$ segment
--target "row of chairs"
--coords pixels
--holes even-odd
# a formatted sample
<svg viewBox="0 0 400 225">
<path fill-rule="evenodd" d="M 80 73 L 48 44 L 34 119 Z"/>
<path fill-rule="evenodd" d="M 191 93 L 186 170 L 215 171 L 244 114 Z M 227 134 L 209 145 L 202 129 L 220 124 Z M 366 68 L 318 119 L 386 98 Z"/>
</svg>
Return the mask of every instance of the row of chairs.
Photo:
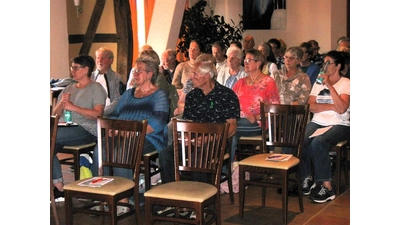
<svg viewBox="0 0 400 225">
<path fill-rule="evenodd" d="M 208 224 L 214 222 L 221 225 L 219 191 L 221 180 L 222 166 L 229 162 L 226 158 L 228 124 L 203 124 L 173 119 L 173 128 L 175 169 L 176 182 L 156 186 L 145 192 L 145 224 L 150 224 L 159 220 L 177 223 L 200 224 Z M 266 187 L 282 187 L 282 213 L 283 223 L 287 224 L 287 196 L 288 182 L 292 181 L 296 183 L 299 193 L 301 193 L 301 185 L 298 167 L 299 160 L 298 156 L 301 152 L 300 144 L 302 139 L 309 112 L 308 106 L 271 105 L 261 103 L 261 120 L 263 129 L 262 142 L 267 144 L 260 147 L 263 153 L 247 157 L 239 162 L 239 215 L 243 218 L 245 187 L 249 185 L 262 186 L 262 204 L 265 205 Z M 113 196 L 118 194 L 119 198 L 111 197 L 100 197 L 111 188 L 113 182 L 95 190 L 99 193 L 89 194 L 94 188 L 78 186 L 81 180 L 65 186 L 66 214 L 67 224 L 72 224 L 73 214 L 79 211 L 72 206 L 72 197 L 98 199 L 102 202 L 108 202 L 109 211 L 94 211 L 87 208 L 80 212 L 110 216 L 110 224 L 116 224 L 118 220 L 130 215 L 136 212 L 137 224 L 142 224 L 139 209 L 129 205 L 119 203 L 119 200 L 128 195 L 138 195 L 138 178 L 140 167 L 128 167 L 134 171 L 134 177 L 130 184 L 127 180 L 128 189 L 134 191 L 124 191 L 127 195 L 121 196 L 114 191 Z M 281 163 L 266 162 L 265 158 L 271 154 L 266 151 L 267 146 L 282 147 L 292 147 L 298 150 L 296 155 L 285 162 Z M 133 123 L 128 127 L 119 127 L 117 122 L 109 121 L 105 118 L 98 118 L 98 129 L 126 130 L 130 132 L 139 132 L 129 138 L 142 136 L 139 130 L 132 131 Z M 186 180 L 180 176 L 186 172 L 200 172 L 209 174 L 209 184 Z M 117 216 L 117 206 L 130 207 L 129 213 Z M 262 178 L 257 180 L 253 179 L 245 180 L 245 172 L 262 174 L 259 176 L 249 176 L 253 178 Z M 171 210 L 158 215 L 157 210 L 160 206 L 170 206 Z M 113 157 L 106 157 L 103 166 L 119 166 L 113 163 L 107 164 L 111 160 L 117 160 Z M 137 161 L 130 161 L 131 165 L 139 164 L 141 152 L 137 151 Z M 303 212 L 302 196 L 299 194 L 299 201 L 300 211 Z M 189 218 L 188 211 L 193 211 L 196 216 L 195 220 Z M 114 152 L 113 145 L 107 145 L 105 151 Z M 270 174 L 281 180 L 270 180 Z M 131 121 L 144 125 L 145 121 Z M 290 177 L 289 173 L 294 173 L 295 177 Z M 129 145 L 124 151 L 129 152 Z M 179 153 L 179 149 L 187 150 Z M 166 216 L 172 212 L 174 216 Z M 98 172 L 102 175 L 102 169 Z M 273 128 L 267 130 L 266 127 Z M 135 198 L 135 203 L 139 200 Z M 108 127 L 104 126 L 109 123 Z M 140 145 L 136 148 L 140 149 Z"/>
</svg>

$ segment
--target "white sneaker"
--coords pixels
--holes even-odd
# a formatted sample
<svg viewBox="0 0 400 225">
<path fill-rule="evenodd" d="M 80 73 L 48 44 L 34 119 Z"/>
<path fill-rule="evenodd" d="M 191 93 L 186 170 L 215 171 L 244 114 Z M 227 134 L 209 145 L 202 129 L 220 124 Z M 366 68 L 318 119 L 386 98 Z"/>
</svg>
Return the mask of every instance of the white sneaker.
<svg viewBox="0 0 400 225">
<path fill-rule="evenodd" d="M 119 216 L 126 213 L 130 211 L 130 208 L 129 207 L 121 206 L 117 206 L 117 216 Z"/>
<path fill-rule="evenodd" d="M 151 185 L 158 185 L 156 184 L 161 183 L 161 178 L 160 173 L 158 173 L 156 174 L 151 177 Z"/>
</svg>

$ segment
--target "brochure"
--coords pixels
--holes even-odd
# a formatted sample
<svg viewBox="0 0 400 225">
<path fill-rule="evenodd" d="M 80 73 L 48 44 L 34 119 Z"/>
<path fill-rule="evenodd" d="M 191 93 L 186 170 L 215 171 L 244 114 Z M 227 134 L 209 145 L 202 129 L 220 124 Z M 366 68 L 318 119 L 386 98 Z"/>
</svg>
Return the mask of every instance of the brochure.
<svg viewBox="0 0 400 225">
<path fill-rule="evenodd" d="M 269 156 L 265 159 L 268 161 L 285 161 L 289 160 L 292 156 L 292 154 L 273 154 Z"/>
<path fill-rule="evenodd" d="M 77 185 L 83 186 L 96 187 L 101 187 L 106 184 L 114 180 L 114 178 L 98 177 L 94 177 L 90 179 L 82 182 Z"/>
</svg>

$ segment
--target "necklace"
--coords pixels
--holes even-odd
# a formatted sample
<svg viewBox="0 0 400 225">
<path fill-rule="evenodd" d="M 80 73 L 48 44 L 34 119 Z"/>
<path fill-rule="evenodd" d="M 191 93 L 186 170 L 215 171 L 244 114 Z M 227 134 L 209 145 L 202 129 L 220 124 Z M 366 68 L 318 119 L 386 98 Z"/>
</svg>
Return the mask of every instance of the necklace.
<svg viewBox="0 0 400 225">
<path fill-rule="evenodd" d="M 151 90 L 151 88 L 145 91 L 141 88 L 139 87 L 140 88 L 136 89 L 135 93 L 136 91 L 136 94 L 138 89 L 140 89 L 141 93 L 141 94 L 140 98 L 144 97 L 147 93 L 147 92 Z"/>
<path fill-rule="evenodd" d="M 263 74 L 261 73 L 260 72 L 254 80 L 253 78 L 250 74 L 249 76 L 251 79 L 250 85 L 253 85 L 255 82 L 260 76 L 261 75 Z"/>
</svg>

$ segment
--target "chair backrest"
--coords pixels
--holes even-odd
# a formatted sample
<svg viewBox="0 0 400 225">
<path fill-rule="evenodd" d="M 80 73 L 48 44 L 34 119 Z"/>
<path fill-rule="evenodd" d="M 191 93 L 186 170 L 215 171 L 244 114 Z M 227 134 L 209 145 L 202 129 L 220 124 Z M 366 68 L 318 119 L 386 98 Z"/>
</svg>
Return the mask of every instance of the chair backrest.
<svg viewBox="0 0 400 225">
<path fill-rule="evenodd" d="M 99 117 L 97 119 L 98 145 L 99 175 L 103 175 L 105 167 L 109 168 L 110 175 L 113 175 L 113 168 L 123 168 L 132 169 L 133 173 L 133 179 L 134 181 L 138 179 L 140 170 L 140 165 L 145 139 L 148 121 L 147 120 L 139 121 L 133 121 L 113 119 Z M 102 154 L 103 150 L 105 154 Z"/>
<path fill-rule="evenodd" d="M 309 105 L 293 105 L 271 104 L 266 104 L 261 101 L 260 107 L 261 117 L 262 135 L 263 143 L 266 143 L 262 147 L 263 153 L 267 152 L 267 146 L 283 147 L 293 148 L 293 155 L 298 156 L 300 155 L 306 126 L 309 114 Z"/>
<path fill-rule="evenodd" d="M 223 162 L 228 136 L 229 125 L 227 122 L 223 123 L 203 123 L 188 121 L 179 121 L 175 118 L 172 118 L 173 126 L 174 162 L 175 160 L 175 177 L 177 181 L 181 180 L 181 172 L 198 173 L 208 174 L 211 178 L 212 185 L 219 187 Z"/>
</svg>

